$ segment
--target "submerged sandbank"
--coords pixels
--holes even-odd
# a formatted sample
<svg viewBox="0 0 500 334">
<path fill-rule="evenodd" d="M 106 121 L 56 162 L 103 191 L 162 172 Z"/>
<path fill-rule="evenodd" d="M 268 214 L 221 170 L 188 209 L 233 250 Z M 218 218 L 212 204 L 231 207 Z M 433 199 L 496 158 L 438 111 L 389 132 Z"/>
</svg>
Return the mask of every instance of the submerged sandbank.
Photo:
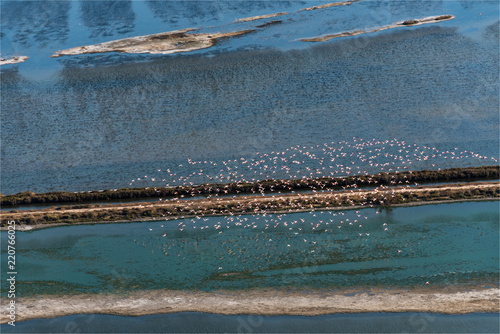
<svg viewBox="0 0 500 334">
<path fill-rule="evenodd" d="M 75 314 L 109 314 L 127 316 L 137 316 L 151 314 L 183 312 L 187 311 L 224 314 L 295 315 L 316 315 L 340 313 L 397 312 L 424 312 L 448 314 L 462 314 L 480 312 L 500 312 L 500 288 L 495 288 L 467 290 L 463 289 L 451 289 L 422 288 L 417 290 L 395 289 L 391 290 L 373 289 L 369 291 L 345 290 L 337 291 L 309 291 L 257 290 L 220 291 L 211 292 L 159 290 L 137 291 L 121 294 L 104 295 L 100 294 L 88 294 L 65 296 L 48 295 L 28 298 L 18 298 L 16 302 L 16 315 L 18 321 L 40 318 L 50 318 Z M 3 312 L 0 322 L 5 323 L 9 320 Z"/>
<path fill-rule="evenodd" d="M 417 19 L 403 21 L 388 25 L 375 28 L 368 30 L 361 30 L 361 29 L 322 36 L 310 38 L 303 38 L 299 40 L 306 42 L 320 42 L 327 41 L 334 38 L 352 36 L 369 33 L 377 32 L 389 29 L 412 26 L 427 24 L 431 23 L 435 23 L 443 21 L 451 20 L 455 18 L 453 15 L 440 15 L 436 16 L 433 16 Z"/>
</svg>

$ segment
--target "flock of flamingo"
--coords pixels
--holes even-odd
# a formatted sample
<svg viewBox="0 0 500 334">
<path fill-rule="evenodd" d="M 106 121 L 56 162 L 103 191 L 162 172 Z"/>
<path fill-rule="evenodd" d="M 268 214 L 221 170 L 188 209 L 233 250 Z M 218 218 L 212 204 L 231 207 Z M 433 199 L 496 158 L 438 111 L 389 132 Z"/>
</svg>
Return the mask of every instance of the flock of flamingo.
<svg viewBox="0 0 500 334">
<path fill-rule="evenodd" d="M 465 166 L 494 164 L 498 163 L 498 158 L 488 156 L 455 147 L 444 149 L 423 145 L 411 144 L 398 139 L 386 140 L 365 140 L 353 137 L 352 141 L 344 141 L 307 146 L 299 145 L 292 146 L 281 151 L 274 151 L 267 153 L 258 152 L 252 157 L 241 157 L 234 159 L 217 161 L 211 160 L 199 160 L 187 159 L 186 163 L 157 169 L 153 175 L 145 175 L 131 180 L 128 185 L 135 186 L 161 186 L 165 187 L 180 186 L 189 186 L 207 183 L 245 183 L 268 179 L 285 179 L 335 177 L 376 174 L 380 172 L 394 172 L 407 170 L 434 169 Z"/>
<path fill-rule="evenodd" d="M 253 182 L 259 180 L 280 178 L 284 179 L 301 178 L 336 177 L 354 175 L 368 175 L 383 171 L 388 172 L 421 169 L 436 169 L 443 167 L 463 166 L 497 164 L 498 159 L 455 147 L 451 149 L 440 149 L 436 147 L 412 144 L 396 139 L 382 141 L 353 138 L 353 140 L 327 144 L 308 146 L 295 145 L 284 150 L 265 153 L 256 153 L 254 157 L 240 158 L 220 161 L 187 159 L 187 163 L 162 169 L 157 169 L 157 175 L 140 177 L 131 181 L 131 185 L 150 184 L 162 184 L 162 186 L 194 185 L 204 183 Z M 192 218 L 179 219 L 175 231 L 165 229 L 169 225 L 151 225 L 148 229 L 160 243 L 161 251 L 167 256 L 175 256 L 185 259 L 185 249 L 178 244 L 178 236 L 170 233 L 193 233 L 201 235 L 220 235 L 225 233 L 234 234 L 231 238 L 223 242 L 239 244 L 236 240 L 242 236 L 237 231 L 249 231 L 263 240 L 269 246 L 279 243 L 283 250 L 294 251 L 299 248 L 310 254 L 338 246 L 333 240 L 340 235 L 366 241 L 372 235 L 380 236 L 391 231 L 391 220 L 383 219 L 378 210 L 366 209 L 339 211 L 316 211 L 312 209 L 301 213 L 229 215 L 212 217 L 196 216 Z M 405 245 L 396 245 L 393 250 L 396 256 L 405 256 Z M 237 250 L 228 247 L 229 255 L 236 254 Z M 322 248 L 315 247 L 321 238 Z M 326 235 L 328 239 L 322 240 L 320 235 Z M 196 246 L 196 241 L 189 242 Z M 261 241 L 258 247 L 263 247 Z M 298 243 L 304 244 L 298 248 Z"/>
</svg>

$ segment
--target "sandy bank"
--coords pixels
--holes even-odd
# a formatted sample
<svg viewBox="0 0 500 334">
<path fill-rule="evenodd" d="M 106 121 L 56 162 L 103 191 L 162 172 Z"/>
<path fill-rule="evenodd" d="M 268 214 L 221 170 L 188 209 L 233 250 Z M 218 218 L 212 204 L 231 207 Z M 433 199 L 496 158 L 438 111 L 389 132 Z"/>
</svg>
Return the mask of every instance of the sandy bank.
<svg viewBox="0 0 500 334">
<path fill-rule="evenodd" d="M 371 33 L 395 28 L 413 26 L 439 22 L 444 21 L 451 20 L 455 18 L 453 15 L 440 15 L 436 16 L 432 16 L 419 19 L 408 20 L 399 22 L 393 24 L 375 28 L 368 30 L 357 30 L 344 32 L 322 36 L 310 38 L 304 38 L 299 40 L 306 42 L 320 42 L 327 41 L 331 39 L 336 38 L 350 36 L 354 36 L 362 34 Z"/>
<path fill-rule="evenodd" d="M 4 58 L 1 58 L 0 61 L 0 66 L 2 65 L 15 64 L 24 62 L 30 57 L 24 56 L 14 56 L 14 57 L 8 59 Z"/>
<path fill-rule="evenodd" d="M 110 314 L 126 316 L 137 316 L 150 314 L 183 312 L 187 311 L 226 314 L 294 315 L 315 315 L 340 313 L 387 312 L 425 312 L 451 314 L 461 314 L 477 312 L 499 312 L 500 288 L 448 291 L 431 289 L 407 290 L 371 290 L 367 292 L 346 291 L 310 291 L 306 293 L 275 290 L 227 291 L 207 292 L 189 292 L 165 290 L 132 292 L 124 295 L 109 295 L 91 294 L 67 296 L 40 296 L 36 298 L 18 298 L 16 302 L 16 313 L 18 321 L 40 318 L 49 318 L 75 314 Z M 0 323 L 7 322 L 6 313 L 2 312 Z"/>
<path fill-rule="evenodd" d="M 92 45 L 76 47 L 56 52 L 52 57 L 58 57 L 68 55 L 74 55 L 111 52 L 134 53 L 165 54 L 169 54 L 181 52 L 187 52 L 211 47 L 216 44 L 218 39 L 232 37 L 242 35 L 250 32 L 254 30 L 246 30 L 223 33 L 208 33 L 190 34 L 189 32 L 196 29 L 183 29 L 174 31 L 156 34 L 128 38 Z"/>
</svg>

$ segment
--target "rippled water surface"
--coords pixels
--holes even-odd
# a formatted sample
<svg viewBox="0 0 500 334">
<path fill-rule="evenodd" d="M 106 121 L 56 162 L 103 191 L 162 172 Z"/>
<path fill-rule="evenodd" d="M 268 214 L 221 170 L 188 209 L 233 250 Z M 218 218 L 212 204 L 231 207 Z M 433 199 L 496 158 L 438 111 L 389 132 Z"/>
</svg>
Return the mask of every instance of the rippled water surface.
<svg viewBox="0 0 500 334">
<path fill-rule="evenodd" d="M 417 287 L 429 284 L 437 286 L 460 284 L 484 286 L 498 282 L 499 210 L 498 201 L 431 205 L 401 208 L 381 212 L 371 209 L 344 211 L 324 211 L 275 215 L 256 215 L 184 219 L 175 221 L 59 227 L 29 232 L 17 232 L 17 288 L 20 296 L 82 292 L 121 292 L 146 289 L 203 290 L 238 289 L 271 287 L 297 289 L 395 287 Z M 7 233 L 2 231 L 2 241 L 6 242 Z"/>
<path fill-rule="evenodd" d="M 229 316 L 186 312 L 174 314 L 165 314 L 137 317 L 123 317 L 104 315 L 79 315 L 63 317 L 52 319 L 40 319 L 17 323 L 15 328 L 5 328 L 7 333 L 34 332 L 42 333 L 65 332 L 69 330 L 78 330 L 88 333 L 105 333 L 109 332 L 132 333 L 150 332 L 189 333 L 299 333 L 303 332 L 314 333 L 461 333 L 497 333 L 499 328 L 499 314 L 440 315 L 423 313 L 388 313 L 342 314 L 310 317 L 300 316 L 261 316 L 245 315 Z"/>
<path fill-rule="evenodd" d="M 24 64 L 2 66 L 1 181 L 4 195 L 29 190 L 35 191 L 64 190 L 78 191 L 130 186 L 132 179 L 152 174 L 157 170 L 183 166 L 182 175 L 186 176 L 199 171 L 199 166 L 188 165 L 187 159 L 219 161 L 253 157 L 257 152 L 271 155 L 294 145 L 312 146 L 350 141 L 354 137 L 384 141 L 396 138 L 421 147 L 427 145 L 443 150 L 472 151 L 489 158 L 499 158 L 498 69 L 498 7 L 496 2 L 478 1 L 361 1 L 351 5 L 314 11 L 297 11 L 322 2 L 281 2 L 259 1 L 238 2 L 94 1 L 2 1 L 2 58 L 17 54 L 31 57 Z M 212 48 L 189 54 L 161 56 L 108 54 L 50 58 L 55 50 L 127 37 L 198 26 L 203 31 L 229 31 L 252 28 L 265 21 L 234 23 L 237 18 L 288 11 L 282 22 L 235 39 L 224 40 Z M 372 28 L 406 19 L 452 13 L 457 19 L 430 25 L 404 28 L 316 44 L 300 42 L 300 38 L 361 28 Z M 421 163 L 417 167 L 428 168 L 491 164 L 493 160 L 475 159 L 454 160 L 439 158 Z M 369 161 L 356 161 L 356 171 L 378 172 L 379 168 L 370 168 Z M 266 171 L 259 178 L 276 176 Z M 213 178 L 220 170 L 216 168 L 209 172 Z"/>
</svg>

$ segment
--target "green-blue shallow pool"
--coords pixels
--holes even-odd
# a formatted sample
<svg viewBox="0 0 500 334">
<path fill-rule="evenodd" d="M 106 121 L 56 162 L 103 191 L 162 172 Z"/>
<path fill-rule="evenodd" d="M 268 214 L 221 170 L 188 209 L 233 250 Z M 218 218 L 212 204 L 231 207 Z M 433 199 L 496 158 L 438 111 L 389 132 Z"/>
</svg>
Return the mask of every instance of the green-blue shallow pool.
<svg viewBox="0 0 500 334">
<path fill-rule="evenodd" d="M 322 211 L 301 213 L 218 217 L 203 217 L 171 221 L 118 224 L 85 225 L 53 228 L 28 232 L 17 232 L 17 290 L 20 296 L 40 294 L 64 294 L 74 292 L 121 292 L 146 289 L 213 290 L 272 287 L 306 289 L 313 288 L 417 287 L 430 284 L 438 286 L 460 284 L 481 286 L 498 283 L 499 259 L 499 201 L 486 202 L 471 202 L 394 208 L 380 212 L 373 208 L 347 211 Z M 6 233 L 2 231 L 2 246 L 6 247 Z M 2 263 L 5 268 L 6 256 L 4 251 Z"/>
</svg>

